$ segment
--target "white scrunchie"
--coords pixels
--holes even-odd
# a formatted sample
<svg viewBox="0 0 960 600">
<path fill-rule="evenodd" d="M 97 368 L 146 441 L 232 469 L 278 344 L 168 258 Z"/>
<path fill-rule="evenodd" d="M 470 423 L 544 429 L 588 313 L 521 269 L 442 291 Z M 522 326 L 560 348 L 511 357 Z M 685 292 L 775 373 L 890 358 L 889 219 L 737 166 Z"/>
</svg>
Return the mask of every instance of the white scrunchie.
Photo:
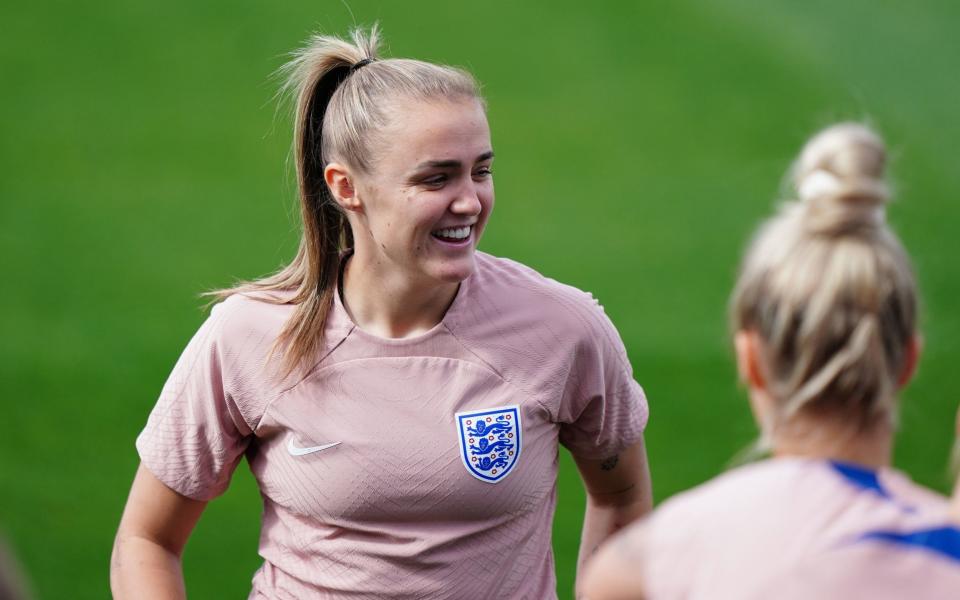
<svg viewBox="0 0 960 600">
<path fill-rule="evenodd" d="M 841 182 L 836 176 L 829 172 L 821 169 L 816 169 L 804 177 L 798 188 L 798 193 L 801 200 L 806 201 L 837 192 L 841 187 Z"/>
</svg>

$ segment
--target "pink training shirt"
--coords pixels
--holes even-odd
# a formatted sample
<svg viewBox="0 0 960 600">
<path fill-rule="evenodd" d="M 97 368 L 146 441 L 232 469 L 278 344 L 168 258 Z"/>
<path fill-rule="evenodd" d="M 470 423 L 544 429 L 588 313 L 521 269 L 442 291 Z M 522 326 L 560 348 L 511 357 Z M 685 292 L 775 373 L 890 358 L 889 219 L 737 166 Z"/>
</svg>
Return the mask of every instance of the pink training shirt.
<svg viewBox="0 0 960 600">
<path fill-rule="evenodd" d="M 622 547 L 636 554 L 648 600 L 688 599 L 755 600 L 774 598 L 903 598 L 960 597 L 960 587 L 948 596 L 923 595 L 923 591 L 941 591 L 960 582 L 960 564 L 930 546 L 909 542 L 910 535 L 944 527 L 947 505 L 945 499 L 911 482 L 906 476 L 889 468 L 876 472 L 851 464 L 800 458 L 778 458 L 740 467 L 667 501 L 647 519 L 625 530 Z M 876 591 L 876 582 L 888 577 L 886 587 L 893 589 L 898 575 L 911 572 L 918 577 L 909 583 L 918 593 L 901 596 L 876 596 L 855 591 L 857 586 Z"/>
<path fill-rule="evenodd" d="M 780 600 L 845 600 L 855 598 L 866 598 L 870 600 L 946 600 L 960 597 L 960 528 L 940 518 L 930 517 L 906 526 L 870 530 L 862 532 L 849 543 L 842 544 L 804 560 L 799 566 L 768 582 L 768 589 L 760 592 L 755 598 L 776 598 Z"/>
<path fill-rule="evenodd" d="M 442 322 L 424 334 L 410 339 L 381 339 L 354 326 L 338 298 L 328 318 L 322 348 L 307 375 L 280 383 L 265 367 L 267 353 L 293 309 L 236 295 L 217 306 L 179 359 L 136 445 L 145 466 L 169 487 L 186 496 L 206 501 L 224 492 L 241 455 L 246 457 L 265 501 L 259 552 L 265 561 L 254 577 L 251 598 L 555 598 L 555 577 L 550 541 L 556 491 L 558 441 L 578 456 L 597 459 L 613 455 L 640 439 L 648 415 L 645 397 L 635 381 L 620 338 L 600 306 L 589 295 L 546 278 L 515 262 L 477 253 L 478 270 L 464 282 Z"/>
</svg>

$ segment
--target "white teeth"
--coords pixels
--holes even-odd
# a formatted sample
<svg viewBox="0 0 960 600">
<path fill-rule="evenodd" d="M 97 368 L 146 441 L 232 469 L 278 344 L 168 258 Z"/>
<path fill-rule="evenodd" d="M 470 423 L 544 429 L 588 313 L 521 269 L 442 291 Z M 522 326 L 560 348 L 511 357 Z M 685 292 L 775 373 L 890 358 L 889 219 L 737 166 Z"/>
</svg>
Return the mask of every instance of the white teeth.
<svg viewBox="0 0 960 600">
<path fill-rule="evenodd" d="M 472 226 L 464 226 L 464 227 L 441 229 L 433 232 L 435 236 L 451 239 L 464 239 L 469 237 Z"/>
</svg>

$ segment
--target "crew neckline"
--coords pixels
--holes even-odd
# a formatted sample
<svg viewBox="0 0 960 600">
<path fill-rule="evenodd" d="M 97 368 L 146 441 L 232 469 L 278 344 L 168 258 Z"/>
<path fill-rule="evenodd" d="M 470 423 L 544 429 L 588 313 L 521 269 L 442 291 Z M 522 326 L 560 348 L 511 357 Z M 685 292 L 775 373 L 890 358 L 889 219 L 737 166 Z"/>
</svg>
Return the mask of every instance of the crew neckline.
<svg viewBox="0 0 960 600">
<path fill-rule="evenodd" d="M 341 258 L 338 270 L 337 292 L 334 296 L 334 309 L 338 316 L 351 325 L 352 332 L 369 340 L 381 344 L 395 346 L 414 345 L 434 337 L 444 330 L 448 329 L 447 322 L 456 312 L 464 301 L 476 271 L 460 282 L 454 297 L 444 314 L 436 324 L 426 331 L 411 337 L 393 338 L 380 336 L 365 330 L 356 323 L 345 307 L 343 284 L 343 275 L 346 263 L 353 252 L 347 252 Z"/>
</svg>

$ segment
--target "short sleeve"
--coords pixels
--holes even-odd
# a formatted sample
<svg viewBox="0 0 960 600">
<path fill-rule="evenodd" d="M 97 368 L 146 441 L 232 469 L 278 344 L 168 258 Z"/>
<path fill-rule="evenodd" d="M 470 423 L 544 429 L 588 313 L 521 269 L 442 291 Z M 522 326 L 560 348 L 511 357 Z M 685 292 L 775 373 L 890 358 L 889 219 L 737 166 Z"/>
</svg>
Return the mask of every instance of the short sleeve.
<svg viewBox="0 0 960 600">
<path fill-rule="evenodd" d="M 641 386 L 636 382 L 621 338 L 599 304 L 593 300 L 584 318 L 585 330 L 576 346 L 563 392 L 558 418 L 560 424 L 559 441 L 575 455 L 591 460 L 613 455 L 640 440 L 648 418 L 647 400 Z"/>
<path fill-rule="evenodd" d="M 247 446 L 252 432 L 236 403 L 230 381 L 232 376 L 225 372 L 224 323 L 226 319 L 224 305 L 214 306 L 212 313 L 186 347 L 165 384 L 145 428 L 137 438 L 136 445 L 142 462 L 159 480 L 180 494 L 199 500 L 209 500 L 223 493 L 227 488 L 234 469 Z"/>
</svg>

